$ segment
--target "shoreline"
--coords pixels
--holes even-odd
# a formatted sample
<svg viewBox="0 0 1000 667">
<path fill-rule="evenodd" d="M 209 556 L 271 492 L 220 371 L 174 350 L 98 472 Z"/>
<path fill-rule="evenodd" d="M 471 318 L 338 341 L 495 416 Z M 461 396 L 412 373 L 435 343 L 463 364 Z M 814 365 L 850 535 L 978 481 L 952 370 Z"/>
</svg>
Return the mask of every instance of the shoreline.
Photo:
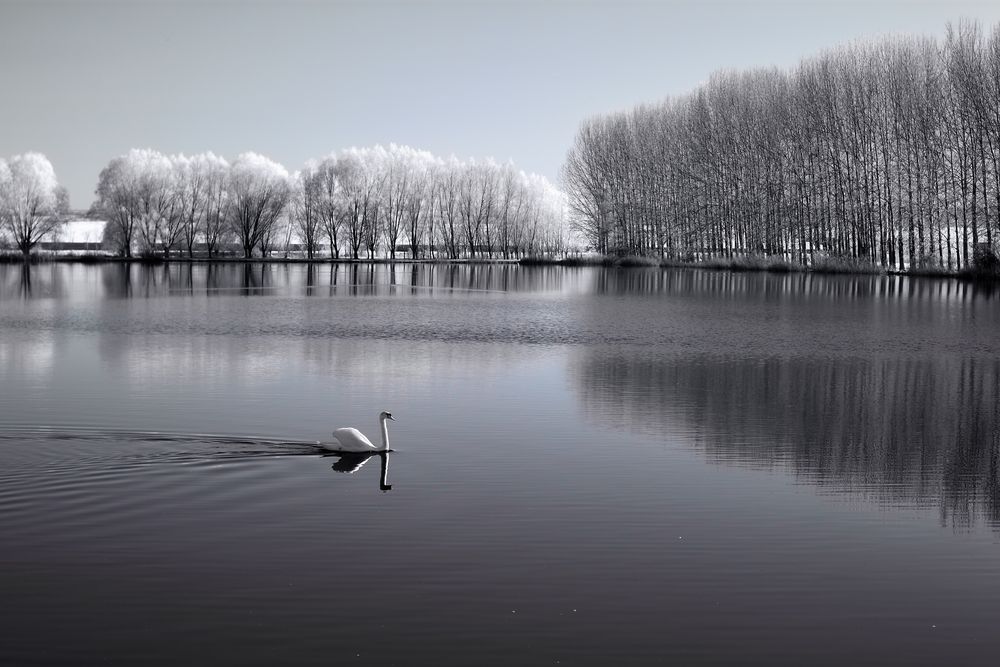
<svg viewBox="0 0 1000 667">
<path fill-rule="evenodd" d="M 357 264 L 505 264 L 520 264 L 520 259 L 487 258 L 460 258 L 456 259 L 438 258 L 422 258 L 418 259 L 400 258 L 325 258 L 283 257 L 197 257 L 180 256 L 167 258 L 163 257 L 124 257 L 108 255 L 33 255 L 27 260 L 27 264 L 66 263 L 95 264 L 137 264 L 153 266 L 173 264 Z M 0 264 L 22 264 L 26 261 L 20 254 L 0 255 Z"/>
<path fill-rule="evenodd" d="M 692 262 L 644 257 L 625 257 L 621 258 L 594 256 L 585 257 L 504 259 L 500 258 L 395 258 L 354 258 L 246 257 L 126 257 L 92 254 L 61 255 L 33 254 L 26 260 L 29 265 L 54 263 L 105 264 L 136 264 L 150 266 L 161 266 L 173 264 L 278 264 L 329 265 L 380 264 L 475 265 L 559 266 L 569 268 L 596 267 L 632 269 L 687 269 L 741 273 L 770 273 L 783 274 L 800 273 L 824 275 L 920 277 L 925 278 L 947 278 L 980 282 L 1000 282 L 1000 273 L 978 272 L 974 270 L 920 269 L 914 271 L 845 264 L 827 264 L 817 267 L 805 266 L 785 260 L 772 260 L 753 258 L 720 259 Z M 0 264 L 22 264 L 26 261 L 21 254 L 0 254 Z"/>
<path fill-rule="evenodd" d="M 811 267 L 781 259 L 771 260 L 763 258 L 712 259 L 705 261 L 685 261 L 644 257 L 581 257 L 561 259 L 530 259 L 520 262 L 525 265 L 578 267 L 593 266 L 624 268 L 692 269 L 737 273 L 754 273 L 838 275 L 863 276 L 890 276 L 936 278 L 951 278 L 975 281 L 1000 282 L 1000 272 L 983 272 L 972 269 L 952 270 L 936 268 L 929 268 L 912 270 L 886 269 L 872 265 L 866 265 L 848 262 L 830 262 Z"/>
</svg>

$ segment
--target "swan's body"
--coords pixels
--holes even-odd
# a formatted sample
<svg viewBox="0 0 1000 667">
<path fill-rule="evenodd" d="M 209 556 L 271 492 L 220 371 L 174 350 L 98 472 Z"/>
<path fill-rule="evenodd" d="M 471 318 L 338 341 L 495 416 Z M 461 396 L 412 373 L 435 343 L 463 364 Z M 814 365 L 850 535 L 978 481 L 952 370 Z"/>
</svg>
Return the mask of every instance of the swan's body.
<svg viewBox="0 0 1000 667">
<path fill-rule="evenodd" d="M 368 453 L 388 451 L 388 443 L 387 420 L 394 420 L 391 414 L 384 411 L 379 414 L 379 423 L 381 435 L 381 446 L 374 445 L 360 430 L 351 427 L 336 429 L 333 433 L 333 441 L 320 443 L 324 448 L 337 452 Z"/>
</svg>

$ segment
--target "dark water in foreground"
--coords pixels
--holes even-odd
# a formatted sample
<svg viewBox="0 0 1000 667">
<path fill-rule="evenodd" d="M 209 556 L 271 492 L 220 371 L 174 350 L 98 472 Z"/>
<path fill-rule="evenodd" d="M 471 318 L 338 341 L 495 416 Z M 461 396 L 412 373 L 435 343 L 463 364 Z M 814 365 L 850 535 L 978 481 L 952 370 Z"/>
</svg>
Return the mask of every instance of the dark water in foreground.
<svg viewBox="0 0 1000 667">
<path fill-rule="evenodd" d="M 668 271 L 466 266 L 397 266 L 35 266 L 0 266 L 0 664 L 783 664 L 993 664 L 1000 647 L 1000 295 L 952 281 Z M 373 437 L 381 409 L 392 410 L 386 492 L 379 489 L 383 461 L 343 462 L 310 445 L 337 427 L 355 425 Z"/>
</svg>

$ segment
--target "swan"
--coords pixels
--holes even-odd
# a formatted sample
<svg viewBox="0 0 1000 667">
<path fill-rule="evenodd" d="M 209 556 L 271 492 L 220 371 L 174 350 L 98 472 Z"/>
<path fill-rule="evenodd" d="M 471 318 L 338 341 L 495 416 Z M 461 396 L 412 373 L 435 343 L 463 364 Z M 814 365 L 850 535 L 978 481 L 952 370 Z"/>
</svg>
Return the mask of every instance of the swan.
<svg viewBox="0 0 1000 667">
<path fill-rule="evenodd" d="M 358 429 L 349 427 L 336 429 L 332 435 L 334 439 L 330 442 L 319 443 L 324 448 L 335 452 L 368 453 L 388 451 L 388 441 L 387 420 L 395 421 L 390 412 L 382 411 L 378 416 L 381 434 L 381 446 L 376 446 Z"/>
</svg>

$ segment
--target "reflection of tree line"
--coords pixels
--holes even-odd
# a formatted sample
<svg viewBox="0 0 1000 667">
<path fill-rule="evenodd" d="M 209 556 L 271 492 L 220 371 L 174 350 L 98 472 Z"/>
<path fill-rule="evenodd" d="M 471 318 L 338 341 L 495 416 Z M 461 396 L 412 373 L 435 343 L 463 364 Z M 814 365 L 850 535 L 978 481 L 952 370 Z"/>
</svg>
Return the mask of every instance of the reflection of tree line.
<svg viewBox="0 0 1000 667">
<path fill-rule="evenodd" d="M 196 265 L 179 263 L 156 265 L 128 264 L 107 264 L 99 267 L 104 296 L 114 298 L 127 298 L 134 297 L 145 298 L 178 294 L 205 294 L 209 296 L 228 291 L 250 295 L 268 294 L 276 282 L 274 266 L 266 264 L 247 264 L 237 263 Z"/>
<path fill-rule="evenodd" d="M 326 276 L 330 287 L 346 287 L 352 295 L 407 293 L 416 294 L 455 291 L 497 291 L 532 292 L 554 290 L 561 288 L 561 274 L 558 267 L 523 267 L 513 264 L 433 264 L 415 263 L 361 264 L 308 265 L 306 271 L 306 288 L 310 289 L 319 284 L 321 276 Z"/>
<path fill-rule="evenodd" d="M 162 296 L 172 292 L 194 294 L 242 290 L 247 295 L 269 294 L 276 290 L 313 296 L 327 296 L 337 293 L 357 295 L 398 294 L 400 288 L 409 287 L 412 294 L 458 290 L 526 292 L 560 292 L 579 283 L 587 286 L 581 290 L 602 295 L 637 295 L 644 294 L 749 296 L 804 299 L 820 296 L 832 298 L 916 298 L 964 300 L 978 296 L 989 297 L 996 292 L 989 284 L 895 276 L 834 276 L 811 274 L 740 273 L 682 269 L 612 269 L 490 264 L 364 263 L 334 264 L 326 263 L 292 264 L 207 262 L 202 264 L 166 263 L 157 265 L 106 263 L 95 267 L 66 264 L 27 265 L 0 264 L 0 298 L 28 298 L 39 293 L 38 286 L 67 284 L 70 272 L 98 271 L 105 296 L 117 298 Z"/>
<path fill-rule="evenodd" d="M 930 279 L 917 277 L 868 275 L 830 275 L 807 273 L 740 272 L 680 269 L 665 270 L 657 268 L 629 268 L 593 272 L 593 292 L 602 295 L 614 294 L 631 295 L 644 294 L 748 296 L 808 299 L 819 296 L 833 298 L 942 298 L 963 300 L 977 296 L 990 297 L 996 293 L 996 286 L 989 283 L 964 282 L 951 279 Z"/>
<path fill-rule="evenodd" d="M 64 282 L 60 273 L 54 270 L 54 266 L 36 266 L 26 262 L 22 263 L 0 263 L 0 299 L 29 299 L 35 297 L 59 295 L 63 290 Z"/>
<path fill-rule="evenodd" d="M 572 373 L 588 416 L 616 428 L 637 429 L 651 434 L 680 433 L 693 438 L 714 462 L 730 461 L 757 466 L 786 465 L 820 485 L 908 504 L 939 503 L 943 518 L 956 524 L 972 522 L 978 514 L 1000 524 L 1000 361 L 996 358 L 893 358 L 824 360 L 810 359 L 728 360 L 669 360 L 585 352 L 574 363 Z"/>
<path fill-rule="evenodd" d="M 94 295 L 115 298 L 147 298 L 172 294 L 220 294 L 228 292 L 255 295 L 281 293 L 313 296 L 350 295 L 433 294 L 459 290 L 519 292 L 557 291 L 562 288 L 565 274 L 561 267 L 524 267 L 514 264 L 340 263 L 285 264 L 220 262 L 199 264 L 185 263 L 143 264 L 110 263 L 92 267 L 63 264 L 51 264 L 40 267 L 28 265 L 0 264 L 0 298 L 29 298 L 36 293 L 39 273 L 48 281 L 58 280 L 74 269 L 98 272 L 103 293 Z"/>
</svg>

